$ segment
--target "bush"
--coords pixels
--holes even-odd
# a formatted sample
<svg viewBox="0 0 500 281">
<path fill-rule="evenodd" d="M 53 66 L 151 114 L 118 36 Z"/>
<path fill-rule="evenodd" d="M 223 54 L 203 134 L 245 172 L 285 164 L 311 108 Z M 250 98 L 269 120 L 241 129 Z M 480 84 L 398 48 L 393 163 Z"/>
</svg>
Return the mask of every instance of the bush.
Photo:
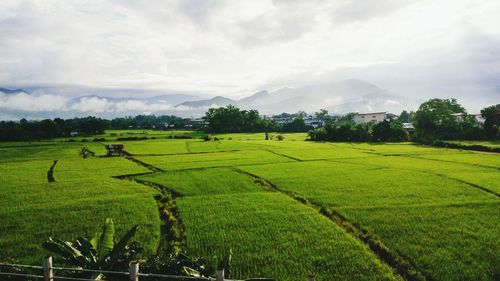
<svg viewBox="0 0 500 281">
<path fill-rule="evenodd" d="M 282 141 L 286 138 L 282 135 L 277 135 L 276 138 L 278 141 Z"/>
<path fill-rule="evenodd" d="M 441 140 L 436 140 L 431 143 L 432 146 L 438 147 L 442 147 L 456 149 L 470 150 L 477 151 L 489 152 L 500 153 L 500 148 L 496 147 L 491 147 L 479 145 L 474 145 L 476 144 L 470 145 L 462 144 L 458 143 L 448 142 Z"/>
</svg>

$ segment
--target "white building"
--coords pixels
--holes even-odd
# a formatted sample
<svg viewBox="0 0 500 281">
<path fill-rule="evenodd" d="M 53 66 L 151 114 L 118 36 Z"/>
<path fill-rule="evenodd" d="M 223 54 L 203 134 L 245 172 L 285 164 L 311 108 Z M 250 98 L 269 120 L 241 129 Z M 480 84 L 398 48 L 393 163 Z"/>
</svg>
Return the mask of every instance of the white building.
<svg viewBox="0 0 500 281">
<path fill-rule="evenodd" d="M 479 125 L 483 125 L 485 121 L 481 114 L 470 114 L 475 120 L 475 122 Z M 452 116 L 454 116 L 457 121 L 460 122 L 464 121 L 464 113 L 453 113 Z"/>
<path fill-rule="evenodd" d="M 415 129 L 412 123 L 402 123 L 403 127 L 403 129 L 408 130 L 413 130 Z"/>
<path fill-rule="evenodd" d="M 353 122 L 357 124 L 359 124 L 371 122 L 377 123 L 382 122 L 385 120 L 389 120 L 395 117 L 396 117 L 396 115 L 385 112 L 377 112 L 375 113 L 361 113 L 363 114 L 358 113 L 353 116 Z"/>
<path fill-rule="evenodd" d="M 271 118 L 274 122 L 280 125 L 284 125 L 292 122 L 294 118 L 291 114 L 285 113 L 283 113 L 279 115 L 273 115 Z"/>
<path fill-rule="evenodd" d="M 319 127 L 323 125 L 323 121 L 315 117 L 316 116 L 309 115 L 304 118 L 305 125 L 307 126 L 311 126 L 315 128 Z"/>
</svg>

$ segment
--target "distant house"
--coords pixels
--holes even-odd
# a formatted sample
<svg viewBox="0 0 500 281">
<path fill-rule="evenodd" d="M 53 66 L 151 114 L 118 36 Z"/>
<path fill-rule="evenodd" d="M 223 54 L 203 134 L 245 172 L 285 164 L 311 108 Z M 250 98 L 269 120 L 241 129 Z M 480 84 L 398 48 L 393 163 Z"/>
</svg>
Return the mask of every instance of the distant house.
<svg viewBox="0 0 500 281">
<path fill-rule="evenodd" d="M 277 115 L 273 115 L 271 118 L 276 124 L 283 125 L 291 123 L 293 121 L 294 117 L 292 114 L 284 113 Z"/>
<path fill-rule="evenodd" d="M 377 123 L 382 122 L 385 120 L 391 120 L 396 117 L 398 117 L 396 115 L 385 112 L 377 112 L 373 113 L 361 113 L 363 114 L 358 113 L 354 115 L 353 116 L 353 122 L 357 124 L 360 124 L 372 122 Z"/>
<path fill-rule="evenodd" d="M 472 115 L 475 119 L 478 124 L 483 125 L 484 125 L 485 119 L 481 114 L 472 114 Z"/>
<path fill-rule="evenodd" d="M 187 128 L 202 128 L 209 124 L 209 123 L 202 118 L 192 118 L 194 119 L 190 119 L 185 126 Z"/>
<path fill-rule="evenodd" d="M 483 125 L 485 121 L 481 114 L 470 114 L 475 120 L 476 124 L 481 125 Z M 456 113 L 452 114 L 458 122 L 460 122 L 464 121 L 464 113 Z"/>
<path fill-rule="evenodd" d="M 315 128 L 319 127 L 323 125 L 323 120 L 320 119 L 314 116 L 310 115 L 304 118 L 304 121 L 306 126 L 310 126 Z"/>
<path fill-rule="evenodd" d="M 402 123 L 403 127 L 404 130 L 411 131 L 415 129 L 412 123 Z"/>
</svg>

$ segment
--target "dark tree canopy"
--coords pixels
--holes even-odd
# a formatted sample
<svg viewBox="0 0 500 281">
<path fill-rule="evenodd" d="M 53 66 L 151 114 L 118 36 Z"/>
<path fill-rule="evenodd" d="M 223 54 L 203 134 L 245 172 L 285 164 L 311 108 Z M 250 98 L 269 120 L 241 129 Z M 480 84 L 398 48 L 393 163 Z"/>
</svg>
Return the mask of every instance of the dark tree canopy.
<svg viewBox="0 0 500 281">
<path fill-rule="evenodd" d="M 490 139 L 495 140 L 500 138 L 500 104 L 496 104 L 498 105 L 493 105 L 489 107 L 484 108 L 481 112 L 482 117 L 485 119 L 484 126 L 485 134 L 489 140 Z"/>
<path fill-rule="evenodd" d="M 457 138 L 460 131 L 461 119 L 466 122 L 470 122 L 470 118 L 466 113 L 464 108 L 459 104 L 458 104 L 456 99 L 439 99 L 431 99 L 421 104 L 418 110 L 415 112 L 414 125 L 417 131 L 417 134 L 420 139 L 425 141 L 437 139 L 452 139 Z M 460 117 L 455 116 L 456 112 L 463 115 Z"/>
<path fill-rule="evenodd" d="M 411 123 L 413 119 L 414 115 L 414 112 L 409 112 L 405 110 L 403 110 L 399 116 L 398 119 L 401 123 Z"/>
<path fill-rule="evenodd" d="M 265 131 L 269 125 L 269 121 L 264 121 L 259 115 L 258 110 L 242 110 L 232 105 L 225 106 L 227 107 L 211 108 L 205 113 L 205 121 L 208 123 L 206 129 L 208 132 L 215 133 L 244 132 L 250 132 Z"/>
<path fill-rule="evenodd" d="M 107 129 L 130 129 L 134 128 L 145 129 L 156 129 L 165 128 L 166 123 L 178 128 L 183 127 L 186 120 L 178 117 L 172 116 L 139 115 L 134 117 L 117 118 L 110 120 L 94 117 L 74 118 L 65 120 L 60 118 L 50 119 L 46 119 L 39 121 L 29 121 L 23 118 L 19 122 L 9 121 L 4 121 L 0 122 L 0 141 L 35 140 L 48 139 L 58 137 L 67 137 L 74 133 L 82 136 L 86 136 L 102 134 Z"/>
</svg>

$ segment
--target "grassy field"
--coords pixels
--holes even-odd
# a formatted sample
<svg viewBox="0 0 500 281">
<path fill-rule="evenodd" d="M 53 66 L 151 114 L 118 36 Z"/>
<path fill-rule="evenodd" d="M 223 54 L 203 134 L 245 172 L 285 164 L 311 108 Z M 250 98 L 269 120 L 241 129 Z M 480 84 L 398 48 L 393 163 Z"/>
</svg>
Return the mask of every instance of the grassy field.
<svg viewBox="0 0 500 281">
<path fill-rule="evenodd" d="M 39 264 L 45 253 L 40 245 L 50 236 L 71 240 L 81 235 L 91 237 L 101 226 L 106 217 L 114 217 L 118 233 L 122 234 L 134 224 L 142 224 L 137 239 L 144 242 L 147 253 L 155 252 L 159 236 L 159 222 L 153 190 L 135 183 L 111 178 L 119 174 L 146 172 L 144 168 L 122 158 L 92 158 L 82 159 L 78 154 L 78 150 L 81 146 L 69 143 L 60 143 L 56 145 L 39 146 L 23 145 L 1 152 L 0 169 L 0 239 L 0 260 L 9 259 L 24 263 Z M 47 183 L 47 172 L 54 159 L 60 160 L 54 171 L 55 182 Z"/>
<path fill-rule="evenodd" d="M 157 168 L 160 172 L 136 176 L 137 180 L 153 182 L 175 192 L 188 253 L 203 255 L 214 261 L 232 248 L 234 278 L 273 277 L 279 280 L 304 280 L 308 274 L 314 274 L 321 280 L 393 280 L 402 278 L 396 266 L 370 250 L 366 242 L 353 236 L 346 227 L 321 214 L 320 209 L 331 211 L 360 231 L 375 239 L 414 267 L 415 271 L 431 280 L 496 280 L 500 273 L 500 158 L 498 154 L 421 146 L 410 143 L 382 144 L 318 143 L 305 141 L 306 134 L 284 134 L 284 141 L 264 140 L 264 134 L 234 134 L 214 135 L 220 140 L 206 142 L 198 138 L 201 133 L 140 131 L 113 131 L 101 136 L 106 141 L 70 142 L 59 140 L 29 143 L 23 142 L 0 144 L 0 250 L 0 260 L 11 258 L 21 262 L 38 264 L 43 254 L 40 245 L 49 235 L 71 240 L 80 235 L 90 236 L 107 217 L 113 217 L 120 233 L 137 222 L 142 226 L 137 238 L 145 245 L 148 253 L 154 252 L 158 244 L 161 224 L 155 200 L 156 190 L 146 185 L 116 178 L 120 175 L 143 174 L 150 170 L 122 157 L 98 157 L 105 154 L 104 145 L 119 137 L 148 137 L 148 140 L 124 140 L 125 148 L 132 158 Z M 77 154 L 82 145 L 95 152 L 98 156 L 83 159 Z M 47 170 L 56 158 L 55 183 L 47 183 Z M 173 139 L 169 135 L 190 135 L 192 139 Z"/>
</svg>

